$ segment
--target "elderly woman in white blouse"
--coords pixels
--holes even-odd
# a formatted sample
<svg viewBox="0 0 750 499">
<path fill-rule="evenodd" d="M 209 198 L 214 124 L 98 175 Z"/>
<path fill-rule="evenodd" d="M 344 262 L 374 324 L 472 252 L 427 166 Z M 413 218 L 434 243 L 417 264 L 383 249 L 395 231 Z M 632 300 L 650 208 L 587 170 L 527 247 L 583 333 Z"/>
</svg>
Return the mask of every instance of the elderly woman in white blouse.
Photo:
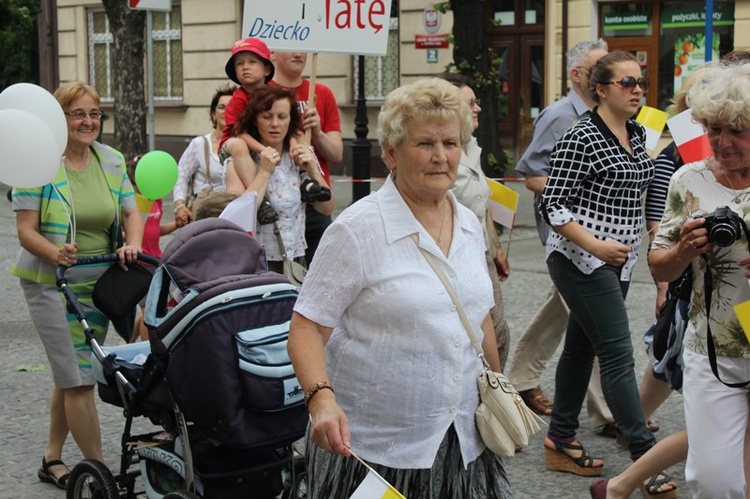
<svg viewBox="0 0 750 499">
<path fill-rule="evenodd" d="M 420 250 L 430 253 L 451 282 L 493 369 L 499 369 L 497 347 L 489 311 L 493 304 L 482 229 L 475 215 L 457 202 L 450 189 L 455 180 L 461 151 L 473 132 L 467 99 L 456 87 L 438 78 L 414 82 L 389 93 L 379 116 L 378 136 L 390 174 L 382 189 L 345 210 L 325 232 L 300 294 L 292 320 L 289 351 L 311 415 L 307 453 L 311 498 L 348 498 L 366 476 L 367 469 L 350 456 L 353 452 L 373 466 L 391 484 L 409 499 L 513 497 L 501 459 L 485 447 L 473 419 L 479 402 L 476 379 L 481 366 L 450 297 Z"/>
<path fill-rule="evenodd" d="M 188 205 L 190 201 L 200 194 L 215 191 L 225 191 L 225 167 L 221 163 L 217 154 L 219 143 L 225 123 L 224 118 L 224 111 L 236 87 L 227 85 L 218 89 L 212 98 L 209 111 L 213 129 L 211 133 L 193 138 L 180 159 L 178 166 L 178 178 L 173 191 L 173 197 L 175 205 L 175 221 L 180 228 L 192 220 L 194 216 Z"/>
</svg>

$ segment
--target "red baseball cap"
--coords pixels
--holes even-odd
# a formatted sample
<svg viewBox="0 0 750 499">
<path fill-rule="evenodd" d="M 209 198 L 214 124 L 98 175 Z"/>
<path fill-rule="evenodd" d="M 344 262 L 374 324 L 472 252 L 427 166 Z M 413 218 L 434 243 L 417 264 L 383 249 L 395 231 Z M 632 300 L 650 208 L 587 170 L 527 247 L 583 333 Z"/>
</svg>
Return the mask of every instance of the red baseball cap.
<svg viewBox="0 0 750 499">
<path fill-rule="evenodd" d="M 236 54 L 242 52 L 251 52 L 264 60 L 270 70 L 269 75 L 264 79 L 267 84 L 273 77 L 275 73 L 275 69 L 271 59 L 271 54 L 266 44 L 261 40 L 257 38 L 244 38 L 234 43 L 231 51 L 231 55 L 225 67 L 225 71 L 228 77 L 235 83 L 240 84 L 234 66 L 233 59 Z"/>
</svg>

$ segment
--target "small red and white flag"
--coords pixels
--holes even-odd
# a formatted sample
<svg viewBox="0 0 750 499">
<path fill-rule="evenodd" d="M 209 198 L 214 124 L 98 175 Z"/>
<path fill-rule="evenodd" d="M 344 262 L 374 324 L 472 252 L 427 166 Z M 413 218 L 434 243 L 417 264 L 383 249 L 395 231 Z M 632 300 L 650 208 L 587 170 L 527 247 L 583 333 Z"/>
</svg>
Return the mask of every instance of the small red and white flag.
<svg viewBox="0 0 750 499">
<path fill-rule="evenodd" d="M 636 119 L 637 122 L 644 126 L 646 133 L 646 148 L 652 151 L 656 149 L 657 145 L 667 121 L 668 115 L 667 113 L 658 109 L 647 106 L 643 106 Z"/>
<path fill-rule="evenodd" d="M 691 110 L 689 109 L 679 114 L 668 119 L 667 122 L 678 150 L 685 164 L 702 160 L 713 156 L 708 137 L 706 131 L 702 125 L 693 119 Z"/>
</svg>

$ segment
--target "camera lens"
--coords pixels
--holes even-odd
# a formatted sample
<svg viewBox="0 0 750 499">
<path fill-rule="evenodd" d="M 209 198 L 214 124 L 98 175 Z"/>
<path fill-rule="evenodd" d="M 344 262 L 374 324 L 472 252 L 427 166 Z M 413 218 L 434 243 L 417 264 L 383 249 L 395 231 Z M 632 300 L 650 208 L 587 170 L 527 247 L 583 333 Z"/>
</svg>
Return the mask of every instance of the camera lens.
<svg viewBox="0 0 750 499">
<path fill-rule="evenodd" d="M 713 227 L 709 234 L 709 241 L 716 246 L 723 247 L 730 247 L 735 241 L 739 239 L 739 233 L 735 231 L 733 226 L 727 223 L 721 223 Z"/>
</svg>

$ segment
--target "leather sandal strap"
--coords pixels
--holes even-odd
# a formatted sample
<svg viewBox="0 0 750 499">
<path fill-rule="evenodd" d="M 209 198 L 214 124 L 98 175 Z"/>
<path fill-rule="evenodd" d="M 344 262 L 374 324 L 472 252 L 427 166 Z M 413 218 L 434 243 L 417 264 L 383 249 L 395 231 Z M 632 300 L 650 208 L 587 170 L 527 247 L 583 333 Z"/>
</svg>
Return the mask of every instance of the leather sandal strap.
<svg viewBox="0 0 750 499">
<path fill-rule="evenodd" d="M 61 465 L 61 466 L 65 466 L 67 467 L 63 461 L 62 460 L 58 460 L 46 461 L 43 457 L 42 463 L 42 467 L 44 471 L 48 472 L 50 467 Z"/>
<path fill-rule="evenodd" d="M 588 468 L 593 467 L 594 459 L 589 452 L 585 449 L 581 443 L 576 443 L 554 442 L 557 450 L 564 454 L 580 467 Z M 581 455 L 578 457 L 573 457 L 564 450 L 580 451 Z"/>
</svg>

